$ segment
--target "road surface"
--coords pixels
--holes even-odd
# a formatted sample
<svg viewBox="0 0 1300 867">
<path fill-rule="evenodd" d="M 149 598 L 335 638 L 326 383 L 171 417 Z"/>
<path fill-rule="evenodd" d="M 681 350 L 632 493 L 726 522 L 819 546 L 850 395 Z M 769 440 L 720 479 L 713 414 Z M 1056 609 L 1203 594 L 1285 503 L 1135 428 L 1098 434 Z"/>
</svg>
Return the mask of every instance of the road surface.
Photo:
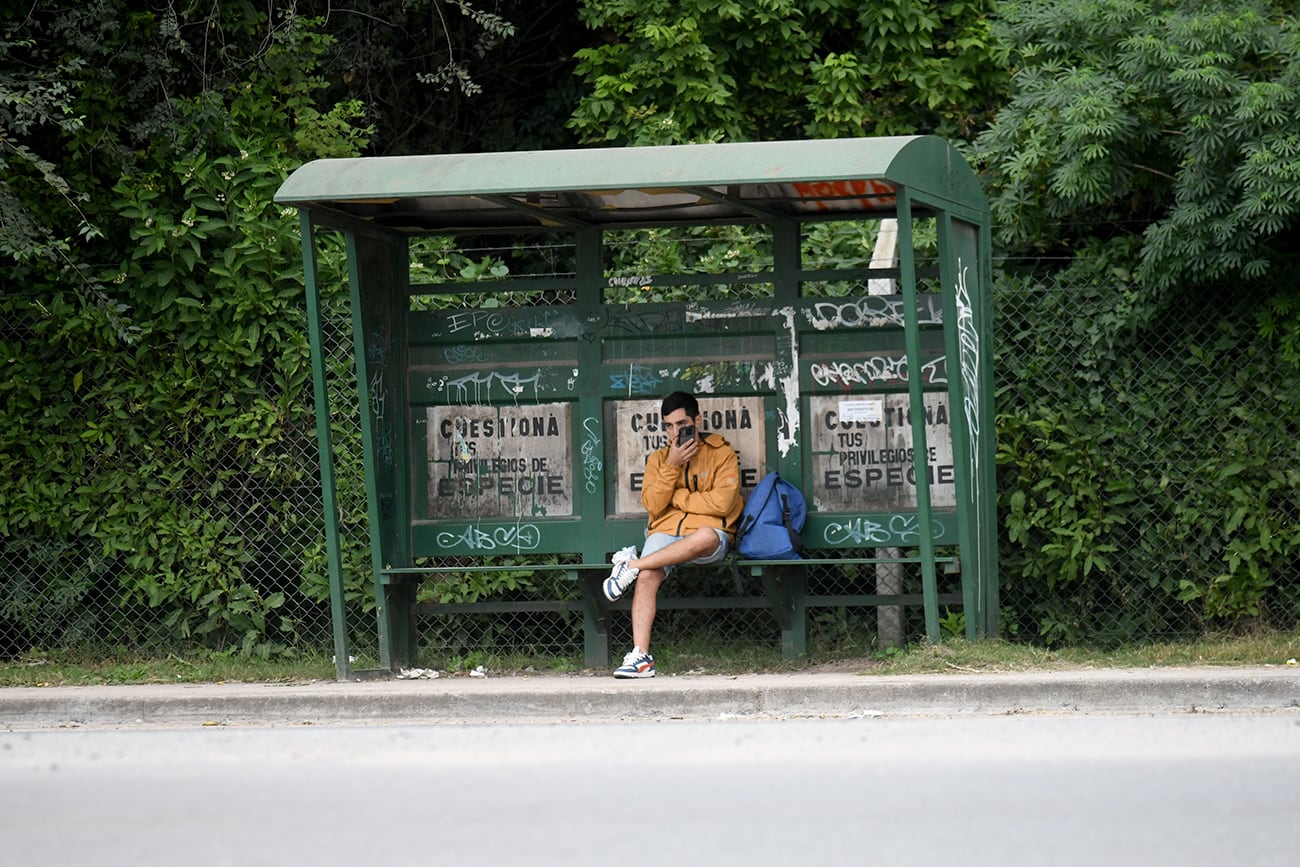
<svg viewBox="0 0 1300 867">
<path fill-rule="evenodd" d="M 360 865 L 636 865 L 1033 865 L 1294 865 L 1300 862 L 1300 713 L 1259 715 L 1043 716 L 821 720 L 329 727 L 218 727 L 0 732 L 0 863 L 16 867 L 146 865 Z"/>
</svg>

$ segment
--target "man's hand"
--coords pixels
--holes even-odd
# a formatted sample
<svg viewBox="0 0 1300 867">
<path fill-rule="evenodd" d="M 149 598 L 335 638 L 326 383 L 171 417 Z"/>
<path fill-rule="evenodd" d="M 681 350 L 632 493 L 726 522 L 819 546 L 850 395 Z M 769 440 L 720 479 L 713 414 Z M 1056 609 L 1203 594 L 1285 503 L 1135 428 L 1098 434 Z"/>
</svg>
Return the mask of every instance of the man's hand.
<svg viewBox="0 0 1300 867">
<path fill-rule="evenodd" d="M 667 463 L 674 466 L 682 466 L 689 462 L 699 449 L 699 442 L 698 438 L 692 438 L 683 444 L 674 442 L 671 446 L 667 458 Z"/>
</svg>

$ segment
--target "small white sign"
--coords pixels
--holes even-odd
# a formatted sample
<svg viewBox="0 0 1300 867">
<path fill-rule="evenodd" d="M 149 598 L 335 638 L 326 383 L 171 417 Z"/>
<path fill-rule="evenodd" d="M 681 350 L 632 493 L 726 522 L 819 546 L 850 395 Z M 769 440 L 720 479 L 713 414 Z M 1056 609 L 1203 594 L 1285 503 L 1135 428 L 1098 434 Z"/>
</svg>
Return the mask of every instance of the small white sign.
<svg viewBox="0 0 1300 867">
<path fill-rule="evenodd" d="M 839 402 L 839 421 L 844 422 L 855 422 L 878 423 L 883 421 L 883 400 L 877 399 L 875 400 L 843 400 Z"/>
</svg>

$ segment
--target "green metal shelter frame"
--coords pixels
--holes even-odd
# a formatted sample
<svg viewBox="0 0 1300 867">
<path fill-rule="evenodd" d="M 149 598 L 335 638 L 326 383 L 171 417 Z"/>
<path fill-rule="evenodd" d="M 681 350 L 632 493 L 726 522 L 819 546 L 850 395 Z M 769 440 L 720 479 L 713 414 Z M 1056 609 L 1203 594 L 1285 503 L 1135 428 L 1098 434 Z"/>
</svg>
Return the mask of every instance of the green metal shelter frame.
<svg viewBox="0 0 1300 867">
<path fill-rule="evenodd" d="M 575 275 L 557 282 L 576 292 L 578 304 L 540 330 L 532 320 L 502 312 L 502 328 L 473 335 L 489 358 L 515 364 L 538 361 L 530 401 L 562 405 L 570 499 L 555 517 L 533 507 L 528 552 L 581 554 L 573 570 L 598 568 L 609 552 L 639 534 L 639 521 L 612 513 L 610 484 L 592 483 L 592 470 L 611 464 L 610 402 L 619 396 L 606 375 L 641 352 L 610 328 L 601 242 L 605 233 L 628 228 L 740 223 L 769 227 L 772 240 L 771 271 L 733 278 L 772 285 L 773 297 L 762 305 L 685 305 L 679 345 L 684 358 L 696 357 L 705 339 L 730 341 L 727 358 L 752 356 L 748 377 L 721 385 L 735 394 L 759 395 L 768 419 L 765 465 L 800 483 L 811 460 L 805 437 L 809 400 L 874 393 L 879 388 L 817 387 L 809 379 L 809 357 L 844 357 L 863 327 L 835 341 L 843 321 L 829 321 L 801 298 L 801 284 L 827 275 L 802 269 L 800 226 L 823 221 L 894 218 L 898 226 L 897 268 L 889 271 L 901 289 L 900 320 L 886 325 L 899 335 L 908 371 L 922 371 L 939 353 L 947 369 L 942 381 L 951 416 L 954 505 L 933 509 L 924 414 L 909 412 L 916 507 L 905 509 L 912 532 L 874 537 L 871 543 L 920 547 L 928 635 L 936 640 L 939 630 L 935 599 L 936 537 L 957 542 L 968 637 L 996 634 L 998 603 L 994 489 L 989 210 L 978 180 L 957 151 L 942 138 L 902 137 L 315 160 L 292 173 L 274 201 L 299 208 L 338 674 L 350 677 L 343 597 L 342 562 L 317 268 L 317 231 L 339 231 L 346 238 L 373 572 L 382 666 L 410 665 L 414 645 L 407 628 L 414 596 L 400 575 L 419 572 L 416 558 L 484 553 L 470 538 L 447 530 L 471 526 L 479 538 L 519 536 L 519 514 L 455 521 L 427 514 L 432 407 L 453 401 L 427 392 L 440 363 L 429 350 L 453 330 L 445 317 L 411 310 L 410 296 L 444 290 L 412 284 L 409 243 L 423 235 L 566 235 L 576 246 Z M 938 293 L 919 293 L 913 226 L 919 217 L 934 221 L 938 237 Z M 844 504 L 826 513 L 812 509 L 804 537 L 831 543 L 833 531 L 845 527 Z M 456 290 L 485 293 L 555 287 L 557 280 L 520 277 Z M 894 387 L 916 408 L 928 393 L 919 374 Z M 900 510 L 848 509 L 880 528 L 895 524 Z M 698 384 L 685 377 L 661 384 L 661 392 Z M 881 276 L 865 266 L 840 273 L 860 278 Z M 588 599 L 588 626 L 600 613 Z M 588 659 L 605 649 L 589 642 Z"/>
</svg>

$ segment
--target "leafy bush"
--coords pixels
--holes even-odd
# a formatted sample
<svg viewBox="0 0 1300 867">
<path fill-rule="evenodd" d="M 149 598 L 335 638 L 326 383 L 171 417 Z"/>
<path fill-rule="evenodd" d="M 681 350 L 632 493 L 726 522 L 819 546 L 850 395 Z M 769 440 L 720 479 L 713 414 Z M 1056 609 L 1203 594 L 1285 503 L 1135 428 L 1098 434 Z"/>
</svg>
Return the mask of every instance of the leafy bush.
<svg viewBox="0 0 1300 867">
<path fill-rule="evenodd" d="M 295 213 L 275 207 L 271 195 L 304 157 L 354 155 L 363 140 L 353 103 L 322 114 L 313 103 L 322 83 L 309 72 L 325 45 L 298 22 L 279 31 L 236 84 L 172 100 L 173 125 L 134 154 L 134 170 L 113 174 L 114 192 L 96 199 L 95 217 L 107 240 L 94 254 L 111 263 L 97 281 L 111 296 L 112 319 L 67 288 L 66 274 L 31 264 L 23 269 L 23 291 L 5 296 L 0 349 L 8 360 L 0 451 L 8 471 L 0 483 L 0 531 L 31 570 L 0 593 L 0 610 L 14 609 L 34 581 L 47 601 L 60 600 L 46 623 L 26 624 L 47 641 L 75 641 L 87 619 L 105 616 L 112 607 L 142 606 L 155 612 L 171 639 L 272 654 L 297 632 L 294 612 L 302 607 L 294 549 L 304 516 L 290 517 L 283 508 L 284 493 L 315 484 L 309 358 L 302 309 L 300 250 Z M 73 163 L 88 184 L 87 166 Z"/>
<path fill-rule="evenodd" d="M 1253 307 L 1211 290 L 1187 294 L 1188 306 L 1213 315 L 1148 318 L 1149 310 L 1132 307 L 1120 274 L 1109 280 L 1077 285 L 1023 282 L 1004 275 L 998 293 L 999 493 L 1005 537 L 1001 552 L 1003 599 L 1010 611 L 1006 626 L 1050 643 L 1113 642 L 1154 635 L 1185 635 L 1205 628 L 1244 625 L 1263 617 L 1280 626 L 1294 622 L 1300 611 L 1287 587 L 1294 580 L 1300 548 L 1296 429 L 1300 420 L 1300 387 L 1286 362 L 1260 344 L 1252 325 Z"/>
</svg>

